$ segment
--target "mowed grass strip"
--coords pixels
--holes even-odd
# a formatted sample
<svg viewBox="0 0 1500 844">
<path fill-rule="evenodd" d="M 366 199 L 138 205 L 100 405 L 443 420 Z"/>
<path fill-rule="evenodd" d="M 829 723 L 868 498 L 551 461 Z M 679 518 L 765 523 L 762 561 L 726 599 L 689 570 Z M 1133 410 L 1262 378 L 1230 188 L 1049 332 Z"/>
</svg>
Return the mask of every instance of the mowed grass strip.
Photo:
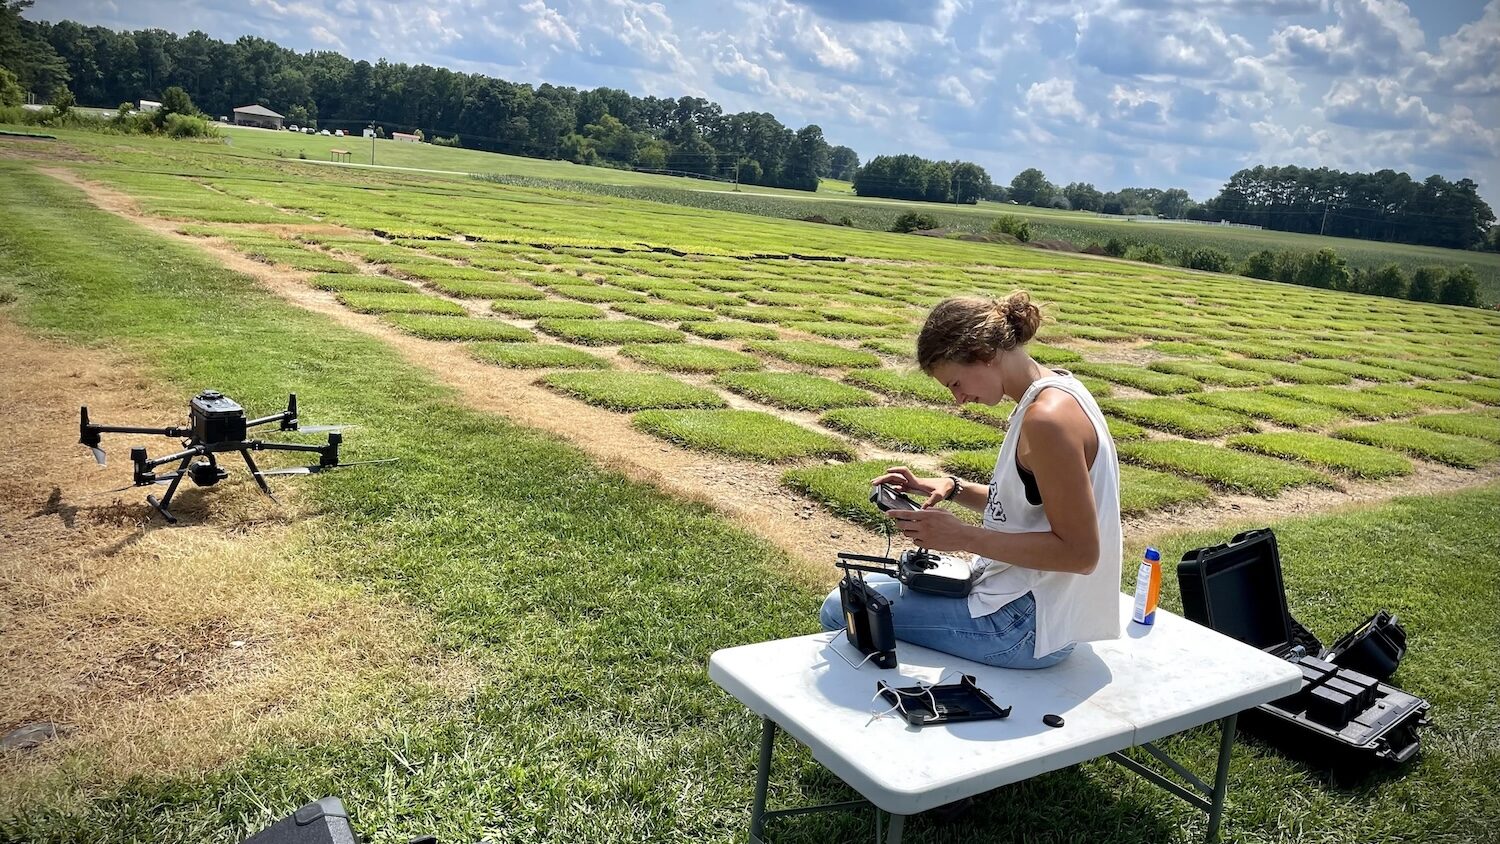
<svg viewBox="0 0 1500 844">
<path fill-rule="evenodd" d="M 1352 381 L 1351 376 L 1331 370 L 1283 361 L 1254 358 L 1223 358 L 1220 362 L 1227 366 L 1242 370 L 1267 374 L 1279 381 L 1295 384 L 1346 384 Z"/>
<path fill-rule="evenodd" d="M 766 355 L 800 365 L 821 368 L 873 368 L 882 365 L 879 357 L 871 353 L 813 341 L 779 340 L 775 341 L 753 341 L 745 344 L 743 348 L 747 351 Z"/>
<path fill-rule="evenodd" d="M 714 391 L 691 385 L 662 374 L 611 371 L 607 372 L 575 372 L 555 373 L 541 378 L 537 383 L 555 391 L 601 407 L 624 412 L 660 408 L 716 408 L 724 406 L 724 400 Z"/>
<path fill-rule="evenodd" d="M 714 373 L 738 370 L 754 370 L 762 368 L 763 364 L 760 359 L 750 354 L 693 343 L 660 343 L 624 346 L 620 351 L 623 356 L 657 368 L 680 372 L 703 373 Z"/>
<path fill-rule="evenodd" d="M 715 314 L 711 311 L 683 305 L 655 302 L 626 302 L 611 306 L 612 310 L 640 319 L 663 322 L 706 321 L 715 319 Z"/>
<path fill-rule="evenodd" d="M 998 446 L 1003 441 L 1003 433 L 990 426 L 968 420 L 942 411 L 923 408 L 845 408 L 824 413 L 820 420 L 823 425 L 891 448 L 926 453 L 953 450 L 979 449 Z"/>
<path fill-rule="evenodd" d="M 1309 485 L 1332 486 L 1331 480 L 1321 473 L 1281 459 L 1236 451 L 1210 444 L 1176 440 L 1119 443 L 1117 447 L 1121 459 L 1152 468 L 1181 474 L 1207 481 L 1229 491 L 1271 497 L 1286 489 Z"/>
<path fill-rule="evenodd" d="M 1381 385 L 1368 388 L 1364 392 L 1397 398 L 1424 408 L 1467 408 L 1473 405 L 1466 397 L 1413 385 Z"/>
<path fill-rule="evenodd" d="M 548 300 L 506 300 L 491 302 L 491 309 L 495 312 L 522 319 L 533 319 L 553 318 L 574 320 L 585 319 L 603 319 L 606 315 L 605 311 L 591 305 L 579 302 Z"/>
<path fill-rule="evenodd" d="M 1411 402 L 1393 396 L 1371 393 L 1365 391 L 1326 386 L 1304 385 L 1292 387 L 1275 387 L 1264 390 L 1268 394 L 1326 406 L 1341 410 L 1360 418 L 1377 420 L 1413 414 L 1420 407 Z"/>
<path fill-rule="evenodd" d="M 1324 406 L 1312 404 L 1299 400 L 1257 391 L 1232 390 L 1196 394 L 1189 397 L 1191 401 L 1221 410 L 1233 412 L 1291 427 L 1317 428 L 1347 420 L 1348 414 Z"/>
<path fill-rule="evenodd" d="M 598 304 L 623 303 L 631 302 L 640 303 L 646 301 L 646 297 L 641 294 L 619 288 L 589 283 L 579 283 L 575 284 L 548 284 L 547 289 L 558 296 L 577 301 Z"/>
<path fill-rule="evenodd" d="M 547 368 L 568 369 L 608 369 L 612 367 L 608 360 L 581 350 L 564 346 L 533 343 L 473 343 L 467 349 L 470 355 L 479 361 L 508 368 L 527 369 Z"/>
<path fill-rule="evenodd" d="M 865 348 L 871 349 L 879 353 L 898 358 L 908 362 L 914 361 L 916 357 L 916 347 L 914 341 L 905 339 L 874 338 L 863 341 L 860 345 Z"/>
<path fill-rule="evenodd" d="M 1147 427 L 1191 437 L 1210 438 L 1252 429 L 1252 423 L 1244 416 L 1231 411 L 1202 406 L 1182 399 L 1171 398 L 1111 399 L 1098 402 L 1107 416 L 1116 416 Z"/>
<path fill-rule="evenodd" d="M 675 343 L 685 341 L 686 337 L 683 333 L 674 329 L 639 320 L 556 319 L 545 318 L 537 321 L 537 326 L 540 330 L 567 341 L 589 346 L 643 343 Z"/>
<path fill-rule="evenodd" d="M 461 316 L 393 313 L 382 316 L 382 320 L 409 334 L 427 339 L 449 341 L 489 341 L 522 342 L 534 340 L 536 336 L 530 331 L 495 320 Z"/>
<path fill-rule="evenodd" d="M 1073 350 L 1037 342 L 1033 342 L 1026 345 L 1025 350 L 1034 360 L 1045 365 L 1066 365 L 1082 361 L 1084 356 Z"/>
<path fill-rule="evenodd" d="M 1333 432 L 1333 436 L 1356 442 L 1405 452 L 1423 458 L 1466 469 L 1474 469 L 1500 458 L 1500 446 L 1480 439 L 1430 429 L 1413 424 L 1388 422 L 1346 428 Z"/>
<path fill-rule="evenodd" d="M 820 322 L 797 321 L 782 323 L 786 328 L 829 339 L 855 339 L 862 340 L 887 336 L 892 333 L 889 327 L 865 325 L 854 323 L 826 321 Z"/>
<path fill-rule="evenodd" d="M 821 504 L 835 515 L 860 525 L 884 532 L 894 532 L 894 526 L 890 519 L 879 511 L 868 499 L 871 490 L 870 481 L 884 473 L 892 464 L 884 461 L 865 461 L 828 465 L 821 465 L 790 469 L 781 476 L 782 485 Z"/>
<path fill-rule="evenodd" d="M 853 456 L 852 448 L 840 439 L 805 428 L 767 413 L 745 410 L 647 410 L 634 415 L 633 424 L 640 430 L 687 448 L 766 462 L 782 462 L 815 457 L 846 459 Z"/>
<path fill-rule="evenodd" d="M 449 295 L 462 298 L 478 298 L 508 300 L 538 300 L 543 298 L 543 293 L 529 286 L 502 281 L 463 279 L 436 279 L 423 282 L 425 287 Z"/>
<path fill-rule="evenodd" d="M 1348 360 L 1326 359 L 1316 358 L 1302 360 L 1300 365 L 1326 369 L 1348 375 L 1354 378 L 1381 383 L 1394 383 L 1412 380 L 1413 376 L 1409 373 L 1396 369 Z"/>
<path fill-rule="evenodd" d="M 1161 372 L 1125 364 L 1093 363 L 1077 363 L 1070 366 L 1071 371 L 1078 375 L 1089 376 L 1128 386 L 1158 395 L 1170 395 L 1196 392 L 1202 390 L 1202 385 L 1191 377 Z"/>
<path fill-rule="evenodd" d="M 1234 388 L 1270 385 L 1274 380 L 1270 375 L 1233 368 L 1205 361 L 1166 360 L 1151 363 L 1148 368 L 1154 371 L 1188 377 L 1204 383 Z"/>
<path fill-rule="evenodd" d="M 386 277 L 354 274 L 335 273 L 317 275 L 308 281 L 309 285 L 320 290 L 335 292 L 355 291 L 360 292 L 401 293 L 420 293 L 416 287 L 396 279 Z"/>
<path fill-rule="evenodd" d="M 1175 505 L 1202 503 L 1212 498 L 1213 492 L 1207 485 L 1175 474 L 1123 463 L 1119 466 L 1120 472 L 1120 508 L 1122 517 L 1136 516 Z"/>
<path fill-rule="evenodd" d="M 867 391 L 818 376 L 804 373 L 768 372 L 746 372 L 721 375 L 715 382 L 738 394 L 759 402 L 790 410 L 817 411 L 846 407 L 871 406 L 878 403 L 877 397 Z"/>
<path fill-rule="evenodd" d="M 992 478 L 998 457 L 997 448 L 956 451 L 945 456 L 941 462 L 941 468 L 962 478 L 979 483 L 988 484 Z"/>
<path fill-rule="evenodd" d="M 1500 406 L 1500 383 L 1488 382 L 1468 381 L 1464 382 L 1431 382 L 1423 385 L 1427 388 L 1459 396 L 1475 402 L 1495 406 Z"/>
<path fill-rule="evenodd" d="M 337 301 L 353 310 L 363 313 L 374 314 L 397 313 L 415 313 L 461 315 L 465 313 L 464 308 L 459 304 L 435 297 L 421 294 L 344 291 L 336 295 Z"/>
<path fill-rule="evenodd" d="M 715 320 L 713 321 L 689 321 L 679 324 L 679 329 L 703 338 L 719 340 L 768 340 L 778 338 L 778 332 L 769 326 L 728 320 Z"/>
<path fill-rule="evenodd" d="M 1480 439 L 1500 444 L 1500 415 L 1484 412 L 1472 412 L 1468 413 L 1436 414 L 1412 418 L 1410 422 L 1418 426 L 1441 432 Z"/>
<path fill-rule="evenodd" d="M 884 368 L 856 370 L 848 373 L 844 380 L 848 383 L 874 390 L 892 397 L 914 401 L 937 404 L 952 404 L 952 392 L 921 371 L 898 371 Z"/>
<path fill-rule="evenodd" d="M 1228 446 L 1265 455 L 1301 461 L 1322 468 L 1333 469 L 1342 474 L 1361 479 L 1376 479 L 1408 475 L 1413 471 L 1412 463 L 1405 457 L 1377 447 L 1306 432 L 1272 432 L 1233 436 L 1227 442 Z"/>
</svg>

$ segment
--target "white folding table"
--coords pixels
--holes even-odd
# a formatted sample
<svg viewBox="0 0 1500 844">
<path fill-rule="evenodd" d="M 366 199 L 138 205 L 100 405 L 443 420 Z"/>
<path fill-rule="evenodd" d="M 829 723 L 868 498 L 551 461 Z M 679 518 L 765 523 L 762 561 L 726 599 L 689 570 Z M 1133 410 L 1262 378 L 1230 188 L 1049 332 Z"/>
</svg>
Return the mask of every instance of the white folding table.
<svg viewBox="0 0 1500 844">
<path fill-rule="evenodd" d="M 897 643 L 898 668 L 886 671 L 864 662 L 839 631 L 727 648 L 711 655 L 709 677 L 762 718 L 763 727 L 749 838 L 761 844 L 767 819 L 866 806 L 875 807 L 875 838 L 880 842 L 884 815 L 886 842 L 899 843 L 906 817 L 1002 786 L 1098 757 L 1109 757 L 1209 814 L 1208 842 L 1216 841 L 1222 814 L 1237 713 L 1293 693 L 1301 687 L 1301 673 L 1296 666 L 1161 609 L 1152 627 L 1130 623 L 1131 597 L 1121 594 L 1122 634 L 1120 639 L 1079 645 L 1071 656 L 1055 667 L 1033 671 L 994 668 L 903 642 Z M 959 672 L 972 675 L 1000 706 L 1012 706 L 1009 718 L 912 728 L 900 716 L 871 720 L 871 712 L 886 709 L 884 701 L 873 701 L 878 679 L 899 687 L 955 679 Z M 780 728 L 809 748 L 814 758 L 866 798 L 843 803 L 767 811 L 766 796 L 775 732 Z M 1211 787 L 1152 743 L 1156 739 L 1218 720 L 1223 726 L 1217 768 Z M 1119 751 L 1138 746 L 1183 779 L 1184 785 Z M 1060 729 L 1043 725 L 1044 713 L 1065 718 Z"/>
</svg>

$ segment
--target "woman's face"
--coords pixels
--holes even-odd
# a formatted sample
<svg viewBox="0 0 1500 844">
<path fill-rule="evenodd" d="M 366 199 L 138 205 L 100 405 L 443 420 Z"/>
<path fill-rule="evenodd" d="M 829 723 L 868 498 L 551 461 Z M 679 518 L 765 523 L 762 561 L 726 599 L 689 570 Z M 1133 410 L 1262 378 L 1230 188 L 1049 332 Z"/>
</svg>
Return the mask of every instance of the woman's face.
<svg viewBox="0 0 1500 844">
<path fill-rule="evenodd" d="M 956 404 L 960 405 L 975 402 L 993 406 L 1005 399 L 1001 360 L 1003 351 L 990 360 L 963 364 L 952 361 L 943 361 L 932 368 L 931 376 L 952 392 Z"/>
</svg>

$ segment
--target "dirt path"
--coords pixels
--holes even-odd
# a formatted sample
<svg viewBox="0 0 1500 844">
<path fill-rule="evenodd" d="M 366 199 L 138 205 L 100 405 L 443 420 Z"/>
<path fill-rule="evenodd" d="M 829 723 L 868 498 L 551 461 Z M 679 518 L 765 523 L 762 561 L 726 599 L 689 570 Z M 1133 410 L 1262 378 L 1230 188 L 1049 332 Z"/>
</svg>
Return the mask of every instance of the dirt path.
<svg viewBox="0 0 1500 844">
<path fill-rule="evenodd" d="M 158 233 L 211 253 L 226 266 L 255 278 L 284 299 L 328 317 L 339 324 L 378 337 L 444 383 L 459 389 L 469 405 L 566 439 L 604 465 L 677 496 L 705 503 L 778 545 L 794 562 L 800 580 L 825 587 L 834 580 L 831 560 L 839 549 L 879 553 L 885 546 L 884 538 L 833 516 L 816 505 L 785 492 L 778 483 L 782 468 L 679 449 L 633 429 L 628 417 L 562 397 L 534 385 L 535 372 L 499 368 L 474 361 L 457 345 L 420 339 L 395 330 L 373 316 L 355 313 L 339 305 L 332 296 L 303 284 L 309 274 L 265 265 L 210 241 L 178 234 L 175 223 L 143 215 L 128 195 L 83 179 L 65 168 L 45 168 L 41 171 L 83 190 L 95 204 Z M 1311 488 L 1288 491 L 1273 499 L 1219 493 L 1207 504 L 1172 508 L 1125 521 L 1126 537 L 1133 540 L 1170 530 L 1207 528 L 1242 521 L 1270 523 L 1282 518 L 1326 511 L 1348 505 L 1374 503 L 1401 495 L 1450 491 L 1500 479 L 1500 467 L 1466 471 L 1417 460 L 1414 475 L 1385 482 L 1349 482 L 1343 490 Z M 870 456 L 895 457 L 899 455 L 870 450 Z M 808 425 L 794 414 L 779 414 Z M 744 404 L 737 396 L 730 403 Z"/>
</svg>

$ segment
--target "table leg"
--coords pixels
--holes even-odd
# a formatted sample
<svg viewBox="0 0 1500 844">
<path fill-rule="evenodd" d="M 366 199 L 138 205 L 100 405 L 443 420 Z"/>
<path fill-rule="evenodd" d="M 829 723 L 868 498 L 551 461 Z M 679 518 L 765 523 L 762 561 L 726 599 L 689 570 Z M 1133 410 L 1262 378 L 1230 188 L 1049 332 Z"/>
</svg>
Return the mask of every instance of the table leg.
<svg viewBox="0 0 1500 844">
<path fill-rule="evenodd" d="M 760 844 L 762 840 L 769 773 L 776 729 L 774 721 L 764 716 L 757 775 L 753 801 L 750 831 L 750 841 L 754 844 Z"/>
<path fill-rule="evenodd" d="M 1227 777 L 1237 722 L 1237 713 L 1221 720 L 1222 732 L 1220 750 L 1209 815 L 1209 824 L 1206 839 L 1207 844 L 1213 844 L 1217 841 L 1222 817 L 1225 797 L 1227 790 Z"/>
<path fill-rule="evenodd" d="M 889 817 L 889 823 L 884 844 L 900 844 L 903 836 L 905 816 L 901 815 L 891 814 Z"/>
</svg>

